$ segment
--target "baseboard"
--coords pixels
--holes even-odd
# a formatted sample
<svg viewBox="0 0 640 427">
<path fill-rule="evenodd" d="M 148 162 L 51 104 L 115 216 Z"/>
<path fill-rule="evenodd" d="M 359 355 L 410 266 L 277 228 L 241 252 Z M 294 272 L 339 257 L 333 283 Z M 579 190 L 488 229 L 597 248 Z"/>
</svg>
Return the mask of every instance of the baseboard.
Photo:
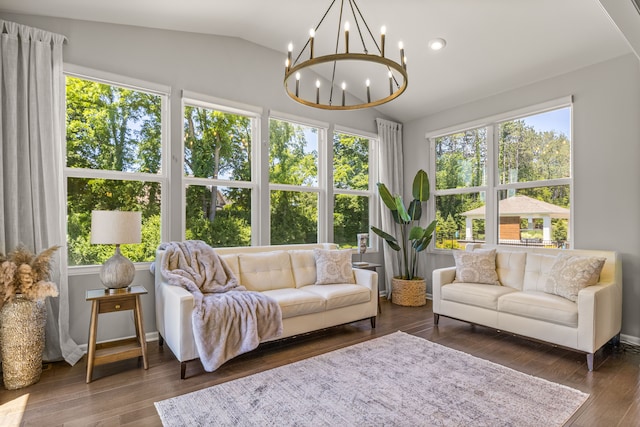
<svg viewBox="0 0 640 427">
<path fill-rule="evenodd" d="M 622 333 L 620 337 L 622 342 L 624 342 L 635 345 L 639 345 L 640 347 L 640 338 L 638 337 L 627 335 Z"/>
<path fill-rule="evenodd" d="M 159 335 L 157 331 L 153 332 L 145 333 L 145 336 L 146 342 L 158 341 Z M 125 337 L 109 340 L 101 341 L 97 343 L 105 343 L 117 341 L 124 339 L 134 338 L 136 336 L 128 336 L 130 337 Z M 79 346 L 80 350 L 86 354 L 87 350 L 88 344 L 80 344 Z"/>
</svg>

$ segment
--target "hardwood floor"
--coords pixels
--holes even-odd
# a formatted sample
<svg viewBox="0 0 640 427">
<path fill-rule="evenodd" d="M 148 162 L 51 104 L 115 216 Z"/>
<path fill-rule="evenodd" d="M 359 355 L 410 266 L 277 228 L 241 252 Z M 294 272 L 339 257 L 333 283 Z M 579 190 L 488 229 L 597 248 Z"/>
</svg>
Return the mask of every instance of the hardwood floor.
<svg viewBox="0 0 640 427">
<path fill-rule="evenodd" d="M 86 357 L 73 367 L 61 362 L 46 365 L 40 381 L 29 387 L 14 391 L 0 390 L 0 425 L 51 426 L 161 426 L 154 402 L 259 372 L 400 330 L 514 369 L 589 393 L 590 397 L 566 425 L 573 426 L 640 426 L 640 352 L 637 348 L 624 345 L 618 349 L 607 347 L 596 354 L 596 371 L 588 373 L 585 355 L 442 317 L 439 326 L 434 327 L 430 302 L 425 307 L 400 307 L 383 300 L 376 330 L 372 330 L 368 320 L 262 346 L 256 350 L 230 361 L 214 373 L 206 373 L 198 362 L 188 363 L 186 380 L 179 380 L 180 366 L 167 347 L 160 348 L 156 341 L 148 344 L 149 370 L 143 370 L 134 359 L 96 367 L 91 384 L 85 384 Z"/>
</svg>

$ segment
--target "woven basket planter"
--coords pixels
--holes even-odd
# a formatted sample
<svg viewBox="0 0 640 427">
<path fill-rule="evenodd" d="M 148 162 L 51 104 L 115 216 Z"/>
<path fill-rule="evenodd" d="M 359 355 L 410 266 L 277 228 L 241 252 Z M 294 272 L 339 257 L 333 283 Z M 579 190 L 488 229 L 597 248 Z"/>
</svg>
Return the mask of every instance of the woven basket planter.
<svg viewBox="0 0 640 427">
<path fill-rule="evenodd" d="M 422 306 L 426 304 L 426 281 L 420 278 L 412 280 L 406 280 L 398 278 L 392 278 L 392 303 L 403 306 Z"/>
<path fill-rule="evenodd" d="M 0 341 L 2 360 L 3 381 L 6 389 L 11 390 L 22 388 L 38 382 L 42 371 L 42 356 L 44 349 L 46 314 L 45 304 L 43 300 L 33 301 L 18 295 L 11 302 L 5 303 L 0 312 Z"/>
</svg>

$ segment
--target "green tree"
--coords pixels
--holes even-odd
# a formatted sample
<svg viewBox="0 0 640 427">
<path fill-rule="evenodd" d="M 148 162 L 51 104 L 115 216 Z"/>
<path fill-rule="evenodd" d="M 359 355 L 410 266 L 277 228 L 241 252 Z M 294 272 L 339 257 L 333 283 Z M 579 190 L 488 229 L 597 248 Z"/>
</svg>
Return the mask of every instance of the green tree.
<svg viewBox="0 0 640 427">
<path fill-rule="evenodd" d="M 230 180 L 230 187 L 221 187 L 217 185 L 189 185 L 186 194 L 186 238 L 202 240 L 215 247 L 228 246 L 245 246 L 251 244 L 251 190 L 232 187 L 232 181 L 251 181 L 251 135 L 252 121 L 249 117 L 200 107 L 185 106 L 184 127 L 185 140 L 184 151 L 184 175 L 201 178 Z"/>
<path fill-rule="evenodd" d="M 155 174 L 161 169 L 161 100 L 159 96 L 138 91 L 67 76 L 66 91 L 66 121 L 67 167 L 72 168 L 146 173 Z M 143 219 L 143 244 L 133 250 L 123 246 L 123 253 L 128 254 L 133 261 L 149 261 L 153 259 L 160 240 L 160 183 L 129 180 L 72 177 L 67 180 L 68 238 L 68 252 L 70 265 L 95 264 L 101 263 L 113 254 L 113 248 L 90 244 L 91 211 L 95 209 L 141 211 Z"/>
<path fill-rule="evenodd" d="M 270 135 L 269 174 L 271 183 L 305 187 L 317 185 L 317 173 L 318 155 L 317 148 L 312 148 L 308 142 L 305 133 L 315 133 L 316 129 L 310 128 L 284 121 L 272 119 L 270 123 Z M 318 198 L 316 193 L 312 192 L 289 190 L 271 191 L 271 244 L 304 243 L 312 243 L 317 242 L 317 230 L 318 214 L 317 210 Z"/>
</svg>

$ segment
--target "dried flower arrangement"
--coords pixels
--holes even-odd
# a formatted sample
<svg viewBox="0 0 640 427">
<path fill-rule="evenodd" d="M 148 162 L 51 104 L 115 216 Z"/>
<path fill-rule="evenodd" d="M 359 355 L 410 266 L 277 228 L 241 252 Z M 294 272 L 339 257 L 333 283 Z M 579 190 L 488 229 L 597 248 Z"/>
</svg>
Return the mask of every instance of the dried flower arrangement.
<svg viewBox="0 0 640 427">
<path fill-rule="evenodd" d="M 58 295 L 58 290 L 56 284 L 49 281 L 51 273 L 51 258 L 55 252 L 59 249 L 59 246 L 54 246 L 47 249 L 36 255 L 24 246 L 20 246 L 6 256 L 0 253 L 0 308 L 7 302 L 11 301 L 19 294 L 30 300 L 43 300 L 47 297 L 52 296 L 54 297 Z"/>
</svg>

